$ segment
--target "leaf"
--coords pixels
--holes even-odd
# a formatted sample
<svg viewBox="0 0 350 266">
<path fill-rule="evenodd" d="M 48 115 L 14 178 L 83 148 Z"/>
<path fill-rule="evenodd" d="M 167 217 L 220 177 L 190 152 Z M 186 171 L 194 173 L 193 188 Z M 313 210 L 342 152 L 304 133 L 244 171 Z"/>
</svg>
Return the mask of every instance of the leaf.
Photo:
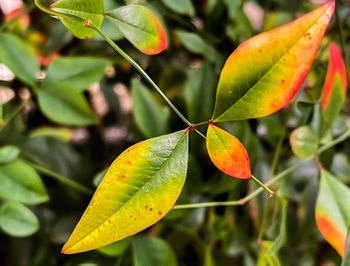
<svg viewBox="0 0 350 266">
<path fill-rule="evenodd" d="M 31 138 L 40 137 L 49 137 L 54 138 L 63 142 L 67 142 L 71 140 L 72 140 L 73 136 L 73 130 L 72 130 L 68 128 L 48 127 L 39 127 L 31 131 L 30 136 Z"/>
<path fill-rule="evenodd" d="M 167 242 L 160 238 L 154 237 L 137 237 L 133 239 L 133 254 L 134 266 L 146 266 L 150 265 L 165 266 L 176 266 L 178 265 L 175 254 L 171 247 Z"/>
<path fill-rule="evenodd" d="M 11 145 L 7 145 L 0 148 L 0 164 L 6 164 L 11 162 L 15 160 L 18 156 L 20 152 L 20 150 L 18 147 Z"/>
<path fill-rule="evenodd" d="M 113 243 L 103 247 L 99 248 L 98 251 L 103 254 L 109 257 L 116 257 L 121 255 L 125 252 L 129 245 L 129 239 L 123 239 L 123 240 L 116 242 Z"/>
<path fill-rule="evenodd" d="M 169 126 L 169 122 L 170 112 L 168 107 L 162 105 L 158 102 L 156 98 L 139 80 L 133 79 L 131 82 L 132 91 L 133 107 L 133 112 L 136 124 L 143 134 L 148 138 L 158 136 L 164 134 L 168 130 Z"/>
<path fill-rule="evenodd" d="M 345 252 L 345 246 L 347 230 L 350 225 L 350 214 L 349 210 L 350 202 L 350 189 L 325 170 L 321 170 L 321 181 L 316 206 L 316 221 L 318 228 L 327 241 L 334 247 L 339 254 L 343 257 Z"/>
<path fill-rule="evenodd" d="M 187 49 L 191 52 L 195 54 L 199 54 L 205 56 L 209 58 L 213 57 L 213 56 L 215 52 L 214 48 L 207 43 L 206 43 L 204 39 L 194 33 L 181 30 L 176 30 L 175 33 L 176 35 L 181 41 L 185 47 Z"/>
<path fill-rule="evenodd" d="M 342 262 L 341 266 L 349 266 L 350 264 L 350 226 L 348 229 L 346 244 L 345 254 Z"/>
<path fill-rule="evenodd" d="M 20 80 L 27 84 L 31 86 L 35 86 L 36 82 L 36 76 L 40 71 L 38 62 L 34 54 L 23 41 L 16 36 L 11 34 L 5 33 L 0 33 L 0 61 L 6 65 Z"/>
<path fill-rule="evenodd" d="M 108 19 L 115 24 L 128 40 L 138 49 L 142 52 L 146 54 L 152 55 L 157 54 L 161 52 L 166 49 L 167 45 L 167 41 L 166 34 L 161 23 L 151 10 L 143 6 L 139 5 L 130 5 L 121 7 L 106 13 Z"/>
<path fill-rule="evenodd" d="M 323 132 L 330 128 L 333 122 L 339 114 L 341 110 L 343 104 L 345 100 L 347 87 L 347 81 L 345 65 L 342 58 L 340 48 L 334 43 L 329 44 L 329 61 L 328 70 L 322 93 L 321 99 L 322 119 L 323 122 L 322 131 Z"/>
<path fill-rule="evenodd" d="M 214 85 L 213 68 L 208 62 L 204 62 L 199 69 L 191 69 L 188 73 L 188 79 L 185 85 L 184 92 L 186 105 L 187 109 L 188 117 L 190 121 L 203 121 L 208 120 L 212 111 L 213 107 Z"/>
<path fill-rule="evenodd" d="M 105 59 L 86 57 L 66 57 L 55 59 L 49 66 L 46 78 L 43 81 L 38 93 L 39 106 L 44 114 L 51 120 L 61 124 L 79 126 L 96 124 L 98 120 L 95 114 L 87 102 L 82 92 L 85 89 L 92 83 L 100 80 L 103 75 L 107 62 Z"/>
<path fill-rule="evenodd" d="M 62 249 L 62 253 L 69 254 L 87 251 L 101 247 L 135 234 L 159 221 L 172 208 L 180 194 L 186 178 L 188 158 L 188 132 L 183 131 L 147 140 L 136 144 L 125 151 L 113 162 L 100 184 L 84 214 L 67 242 Z"/>
<path fill-rule="evenodd" d="M 0 166 L 0 197 L 2 198 L 14 200 L 19 201 L 26 204 L 39 204 L 48 201 L 49 199 L 47 192 L 39 176 L 33 168 L 23 162 L 19 161 L 14 162 L 6 165 Z"/>
<path fill-rule="evenodd" d="M 219 122 L 233 120 L 241 120 L 266 116 L 284 107 L 294 96 L 304 79 L 313 61 L 318 49 L 320 42 L 333 13 L 334 7 L 334 1 L 329 1 L 315 10 L 292 22 L 268 32 L 260 34 L 242 43 L 231 55 L 226 62 L 221 74 L 217 90 L 217 96 L 213 118 L 215 122 Z"/>
<path fill-rule="evenodd" d="M 35 233 L 39 230 L 39 224 L 38 220 L 31 210 L 24 205 L 18 202 L 7 202 L 1 206 L 0 211 L 0 228 L 6 233 L 12 236 L 17 237 L 24 237 L 29 236 Z"/>
<path fill-rule="evenodd" d="M 59 0 L 53 4 L 49 7 L 54 11 L 63 14 L 76 16 L 85 20 L 90 19 L 97 27 L 101 26 L 103 21 L 104 5 L 103 0 Z M 86 27 L 83 22 L 77 21 L 67 16 L 61 15 L 59 18 L 72 34 L 78 38 L 84 39 L 92 37 L 96 33 L 93 29 Z"/>
<path fill-rule="evenodd" d="M 215 166 L 223 172 L 231 176 L 243 179 L 247 179 L 251 177 L 251 173 L 249 159 L 246 149 L 244 147 L 238 139 L 227 132 L 217 127 L 210 123 L 208 129 L 207 134 L 207 138 L 206 143 L 209 156 Z"/>
<path fill-rule="evenodd" d="M 191 0 L 179 0 L 175 1 L 171 0 L 162 0 L 162 3 L 168 8 L 173 11 L 182 15 L 194 16 L 195 14 L 195 10 Z"/>
<path fill-rule="evenodd" d="M 309 126 L 303 126 L 294 130 L 290 136 L 290 143 L 293 151 L 295 155 L 301 158 L 306 158 L 312 155 L 317 151 L 318 145 L 318 136 L 314 132 Z"/>
</svg>

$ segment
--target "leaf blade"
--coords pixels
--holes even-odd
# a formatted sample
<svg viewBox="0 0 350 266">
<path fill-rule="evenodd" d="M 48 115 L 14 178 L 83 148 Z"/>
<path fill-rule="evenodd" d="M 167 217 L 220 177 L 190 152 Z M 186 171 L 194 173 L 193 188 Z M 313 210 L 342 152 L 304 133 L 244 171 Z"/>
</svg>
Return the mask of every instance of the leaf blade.
<svg viewBox="0 0 350 266">
<path fill-rule="evenodd" d="M 113 163 L 107 172 L 85 212 L 68 241 L 62 249 L 64 253 L 69 254 L 82 252 L 100 247 L 134 234 L 159 221 L 174 205 L 182 189 L 186 177 L 188 157 L 188 132 L 181 131 L 138 143 L 123 152 Z"/>
<path fill-rule="evenodd" d="M 216 122 L 220 122 L 232 120 L 238 120 L 261 117 L 268 115 L 280 109 L 284 106 L 292 99 L 305 77 L 313 61 L 324 33 L 332 15 L 334 10 L 334 1 L 329 1 L 313 11 L 294 21 L 277 28 L 271 31 L 260 34 L 248 40 L 240 45 L 231 55 L 226 62 L 220 77 L 217 93 L 217 97 L 213 117 Z M 259 104 L 255 103 L 259 100 Z"/>
<path fill-rule="evenodd" d="M 217 127 L 210 123 L 208 128 L 207 135 L 207 139 L 206 143 L 209 156 L 216 167 L 225 173 L 231 176 L 243 179 L 247 179 L 251 177 L 251 173 L 249 159 L 247 152 L 244 147 L 239 140 L 227 132 Z"/>
<path fill-rule="evenodd" d="M 325 170 L 321 170 L 321 181 L 316 206 L 315 217 L 316 215 L 316 223 L 320 231 L 325 238 L 336 250 L 341 256 L 344 256 L 347 231 L 350 224 L 350 215 L 349 211 L 350 197 L 350 192 L 349 188 L 339 181 L 328 172 Z"/>
<path fill-rule="evenodd" d="M 107 17 L 112 23 L 116 25 L 126 38 L 138 49 L 142 52 L 146 54 L 152 55 L 157 54 L 161 52 L 166 49 L 167 45 L 167 41 L 166 34 L 160 21 L 151 10 L 143 6 L 139 5 L 130 5 L 121 7 L 111 11 L 107 12 Z"/>
</svg>

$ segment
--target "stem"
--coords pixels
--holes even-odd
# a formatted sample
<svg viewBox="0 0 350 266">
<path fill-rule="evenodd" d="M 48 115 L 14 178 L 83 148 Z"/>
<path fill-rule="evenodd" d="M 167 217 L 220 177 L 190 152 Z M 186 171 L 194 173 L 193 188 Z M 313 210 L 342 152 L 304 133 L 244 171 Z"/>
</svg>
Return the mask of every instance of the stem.
<svg viewBox="0 0 350 266">
<path fill-rule="evenodd" d="M 203 207 L 204 208 L 209 207 L 226 206 L 243 205 L 255 197 L 263 191 L 263 188 L 259 188 L 253 192 L 245 197 L 241 199 L 233 201 L 219 202 L 209 202 L 190 204 L 175 205 L 172 209 L 182 209 L 199 208 Z M 289 174 L 299 167 L 308 162 L 313 160 L 314 156 L 310 156 L 285 170 L 277 175 L 265 184 L 267 186 L 271 185 Z M 344 133 L 344 134 L 320 148 L 316 153 L 320 154 L 332 147 L 344 141 L 350 137 L 350 129 Z"/>
<path fill-rule="evenodd" d="M 89 26 L 102 36 L 108 44 L 109 43 L 112 47 L 114 49 L 125 59 L 136 68 L 136 69 L 146 80 L 151 86 L 152 88 L 156 90 L 165 101 L 173 110 L 183 121 L 185 123 L 189 126 L 192 126 L 192 123 L 187 120 L 181 113 L 172 103 L 157 85 L 142 68 L 138 63 L 125 52 L 111 39 L 101 30 L 91 22 Z"/>
<path fill-rule="evenodd" d="M 339 0 L 336 0 L 335 11 L 335 15 L 336 23 L 338 27 L 340 40 L 341 48 L 343 56 L 345 60 L 346 70 L 348 85 L 349 87 L 350 81 L 349 64 L 349 60 L 346 52 L 345 45 L 344 31 L 343 30 L 342 23 L 339 16 L 339 12 L 338 8 Z"/>
<path fill-rule="evenodd" d="M 89 195 L 93 194 L 93 191 L 90 189 L 68 178 L 64 176 L 54 172 L 50 170 L 40 166 L 34 163 L 27 161 L 25 162 L 28 164 L 40 173 L 41 173 L 47 176 L 51 177 L 56 180 L 63 184 L 68 186 L 74 189 Z"/>
<path fill-rule="evenodd" d="M 251 179 L 256 182 L 259 186 L 267 191 L 270 195 L 271 198 L 275 193 L 275 192 L 271 190 L 267 187 L 260 181 L 255 177 L 252 175 L 251 174 Z"/>
</svg>

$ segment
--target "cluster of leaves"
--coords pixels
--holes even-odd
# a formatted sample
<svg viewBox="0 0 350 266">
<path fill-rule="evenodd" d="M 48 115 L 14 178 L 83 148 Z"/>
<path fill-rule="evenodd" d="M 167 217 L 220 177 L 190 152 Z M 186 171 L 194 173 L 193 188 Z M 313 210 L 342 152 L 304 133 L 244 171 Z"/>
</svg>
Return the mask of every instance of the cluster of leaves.
<svg viewBox="0 0 350 266">
<path fill-rule="evenodd" d="M 147 237 L 126 238 L 157 222 L 171 210 L 183 189 L 189 164 L 189 178 L 178 202 L 199 201 L 225 198 L 229 200 L 247 192 L 244 184 L 223 176 L 219 179 L 205 172 L 206 167 L 199 167 L 198 159 L 205 163 L 209 160 L 202 150 L 202 142 L 193 135 L 191 143 L 193 152 L 189 153 L 189 133 L 196 128 L 191 123 L 187 129 L 138 143 L 122 152 L 107 170 L 103 170 L 125 145 L 111 145 L 106 132 L 104 143 L 100 140 L 102 131 L 111 125 L 129 126 L 125 104 L 128 94 L 120 84 L 114 87 L 115 82 L 123 81 L 123 73 L 128 77 L 125 82 L 130 83 L 134 117 L 139 130 L 132 129 L 132 142 L 136 142 L 139 132 L 146 137 L 160 136 L 179 126 L 175 123 L 171 126 L 171 111 L 137 79 L 130 77 L 130 66 L 119 59 L 107 60 L 112 54 L 112 49 L 97 53 L 99 47 L 107 47 L 94 35 L 95 30 L 137 69 L 137 64 L 117 46 L 113 46 L 112 39 L 119 40 L 124 37 L 143 53 L 156 54 L 166 49 L 167 40 L 164 20 L 192 28 L 181 16 L 194 16 L 195 11 L 215 25 L 224 11 L 223 6 L 228 8 L 228 22 L 225 35 L 236 43 L 239 34 L 231 32 L 233 27 L 250 37 L 253 31 L 243 10 L 243 2 L 221 1 L 194 5 L 188 0 L 176 5 L 171 1 L 151 2 L 144 6 L 132 4 L 124 6 L 116 1 L 105 1 L 106 12 L 102 1 L 61 1 L 35 1 L 41 9 L 58 17 L 74 36 L 83 39 L 88 46 L 82 53 L 73 44 L 71 50 L 81 56 L 60 56 L 48 62 L 45 67 L 45 75 L 38 80 L 39 67 L 38 58 L 28 46 L 39 47 L 38 43 L 26 44 L 12 33 L 0 33 L 0 61 L 6 65 L 18 79 L 13 88 L 29 87 L 35 100 L 28 98 L 19 103 L 13 100 L 2 106 L 3 129 L 1 139 L 3 143 L 17 145 L 2 147 L 1 195 L 7 201 L 1 206 L 0 227 L 11 236 L 26 236 L 38 231 L 38 220 L 30 210 L 22 204 L 40 204 L 48 200 L 46 189 L 36 171 L 53 178 L 70 187 L 89 193 L 88 189 L 62 175 L 85 176 L 102 169 L 93 181 L 96 185 L 103 179 L 83 216 L 63 249 L 65 253 L 81 252 L 98 248 L 118 240 L 125 239 L 98 250 L 103 255 L 122 258 L 131 241 L 134 265 L 177 265 L 175 255 L 168 243 L 154 235 L 166 237 L 183 258 L 187 257 L 186 244 L 193 242 L 199 258 L 203 255 L 205 265 L 223 265 L 226 260 L 246 264 L 253 263 L 254 253 L 261 250 L 256 262 L 260 265 L 288 264 L 288 257 L 298 254 L 298 250 L 288 250 L 287 210 L 293 208 L 287 203 L 297 200 L 300 210 L 306 212 L 305 217 L 301 217 L 301 232 L 310 224 L 315 206 L 306 202 L 315 200 L 316 182 L 302 180 L 302 175 L 293 172 L 294 184 L 287 181 L 278 183 L 278 197 L 273 203 L 255 198 L 249 204 L 250 213 L 246 213 L 244 209 L 228 207 L 223 211 L 210 209 L 206 218 L 204 210 L 171 212 L 163 222 L 164 229 L 157 224 Z M 316 209 L 316 223 L 327 241 L 344 257 L 345 253 L 346 233 L 350 223 L 348 204 L 350 197 L 349 188 L 330 174 L 329 157 L 336 159 L 338 154 L 327 152 L 327 159 L 320 155 L 319 145 L 333 145 L 333 137 L 344 133 L 343 139 L 349 134 L 346 124 L 334 134 L 330 129 L 338 117 L 346 95 L 346 70 L 338 48 L 335 44 L 330 45 L 329 69 L 319 105 L 321 69 L 312 69 L 315 81 L 303 95 L 298 95 L 288 109 L 266 118 L 261 118 L 279 110 L 290 102 L 301 85 L 315 57 L 322 38 L 333 12 L 334 2 L 330 1 L 297 20 L 243 42 L 228 59 L 221 72 L 223 54 L 213 45 L 219 41 L 209 32 L 216 32 L 215 26 L 205 25 L 206 30 L 197 30 L 200 35 L 181 29 L 174 31 L 174 35 L 189 52 L 170 53 L 158 62 L 165 70 L 152 69 L 151 59 L 129 51 L 150 67 L 150 73 L 160 72 L 158 83 L 167 90 L 167 95 L 178 101 L 179 88 L 184 87 L 184 102 L 190 121 L 207 121 L 213 108 L 215 81 L 221 71 L 213 114 L 208 127 L 206 143 L 210 159 L 224 173 L 242 179 L 251 178 L 249 155 L 257 174 L 271 178 L 276 170 L 286 133 L 294 118 L 294 127 L 299 126 L 291 135 L 291 146 L 296 155 L 309 160 L 313 154 L 321 171 L 321 183 Z M 64 225 L 73 218 L 69 215 L 52 227 L 53 215 L 59 217 L 60 210 L 53 207 L 55 214 L 40 206 L 37 211 L 43 222 L 49 226 L 51 235 L 58 237 L 54 242 L 61 243 L 67 232 Z M 96 97 L 89 85 L 97 81 L 109 110 L 98 117 L 87 102 L 87 92 Z M 60 37 L 52 25 L 53 30 L 46 43 L 58 42 L 50 45 L 62 51 L 73 40 L 62 27 Z M 76 127 L 89 126 L 88 131 L 92 136 L 81 144 L 73 138 L 78 133 L 71 128 L 59 128 L 61 124 Z M 190 59 L 200 60 L 200 66 L 185 71 L 175 68 L 180 56 Z M 279 138 L 270 174 L 263 174 L 271 159 L 265 158 L 264 145 L 273 146 Z M 261 244 L 250 247 L 249 230 L 244 224 L 249 220 L 252 228 L 259 229 L 259 239 L 274 239 L 253 242 Z M 33 260 L 37 265 L 56 256 L 46 249 L 41 249 Z M 39 109 L 26 112 L 23 120 L 15 114 L 29 103 L 34 103 Z M 280 169 L 297 164 L 287 149 L 283 149 L 285 160 Z M 81 211 L 81 198 L 77 199 L 75 193 L 66 202 L 74 201 Z M 305 193 L 307 199 L 294 199 L 293 194 Z M 274 213 L 276 219 L 267 222 L 268 212 Z M 346 166 L 347 155 L 341 155 L 342 167 Z M 312 260 L 316 251 L 300 260 Z M 95 252 L 91 261 L 98 261 L 100 254 Z M 227 132 L 233 124 L 235 137 Z M 245 213 L 246 220 L 237 218 L 240 212 Z M 269 18 L 276 27 L 282 22 Z M 225 121 L 222 129 L 213 124 Z M 308 249 L 313 251 L 315 245 L 311 240 Z M 286 250 L 281 259 L 279 252 L 284 246 Z M 113 87 L 119 96 L 119 104 L 115 94 L 111 93 Z M 254 127 L 261 136 L 260 140 L 253 132 Z M 113 72 L 104 77 L 106 68 Z M 51 190 L 49 194 L 57 192 L 57 187 Z M 20 30 L 16 24 L 12 32 Z M 209 166 L 208 173 L 216 173 Z M 150 81 L 139 66 L 139 71 Z M 283 123 L 283 116 L 289 120 Z"/>
</svg>

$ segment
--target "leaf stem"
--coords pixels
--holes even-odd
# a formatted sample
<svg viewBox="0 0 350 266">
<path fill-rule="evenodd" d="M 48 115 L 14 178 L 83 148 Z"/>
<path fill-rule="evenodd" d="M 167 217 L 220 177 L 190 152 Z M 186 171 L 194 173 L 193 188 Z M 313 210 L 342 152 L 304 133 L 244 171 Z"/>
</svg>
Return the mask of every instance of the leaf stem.
<svg viewBox="0 0 350 266">
<path fill-rule="evenodd" d="M 119 47 L 114 41 L 95 25 L 91 22 L 90 27 L 100 34 L 103 39 L 112 46 L 112 48 L 116 50 L 120 55 L 136 68 L 136 69 L 146 80 L 151 86 L 152 88 L 156 90 L 159 94 L 165 101 L 173 110 L 183 121 L 185 123 L 189 126 L 192 126 L 192 123 L 187 120 L 182 114 L 172 103 L 157 85 L 149 76 L 138 63 Z"/>
<path fill-rule="evenodd" d="M 258 188 L 253 192 L 249 194 L 245 197 L 238 200 L 233 201 L 219 202 L 205 202 L 201 203 L 187 204 L 175 205 L 172 209 L 181 209 L 202 208 L 224 206 L 228 206 L 243 205 L 255 197 L 263 191 L 263 188 Z M 269 186 L 288 175 L 296 169 L 308 162 L 310 162 L 315 157 L 311 156 L 302 160 L 296 164 L 290 167 L 277 175 L 265 184 L 265 186 Z M 317 151 L 318 154 L 320 154 L 334 146 L 344 141 L 350 137 L 350 128 L 345 133 L 336 139 L 326 144 Z"/>
<path fill-rule="evenodd" d="M 251 174 L 251 179 L 256 182 L 259 186 L 267 191 L 270 195 L 271 198 L 275 193 L 275 192 L 271 190 L 266 186 L 259 180 L 257 178 L 252 175 Z"/>
<path fill-rule="evenodd" d="M 90 189 L 64 176 L 54 172 L 48 169 L 26 160 L 25 162 L 28 164 L 40 173 L 50 177 L 58 181 L 63 184 L 68 186 L 76 190 L 84 193 L 89 195 L 93 194 L 93 191 Z"/>
</svg>

